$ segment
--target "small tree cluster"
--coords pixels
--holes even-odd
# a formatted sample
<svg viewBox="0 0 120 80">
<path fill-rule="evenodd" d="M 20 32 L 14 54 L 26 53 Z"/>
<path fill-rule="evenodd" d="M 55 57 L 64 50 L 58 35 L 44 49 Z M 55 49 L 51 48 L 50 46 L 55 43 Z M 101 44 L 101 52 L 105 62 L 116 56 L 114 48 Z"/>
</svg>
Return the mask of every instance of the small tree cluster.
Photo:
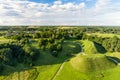
<svg viewBox="0 0 120 80">
<path fill-rule="evenodd" d="M 62 44 L 64 41 L 64 39 L 59 40 L 60 42 L 55 41 L 57 40 L 50 38 L 52 39 L 42 38 L 40 40 L 39 38 L 39 43 L 38 44 L 40 48 L 41 49 L 45 51 L 45 50 L 49 50 L 53 56 L 57 57 L 59 52 L 62 51 Z"/>
</svg>

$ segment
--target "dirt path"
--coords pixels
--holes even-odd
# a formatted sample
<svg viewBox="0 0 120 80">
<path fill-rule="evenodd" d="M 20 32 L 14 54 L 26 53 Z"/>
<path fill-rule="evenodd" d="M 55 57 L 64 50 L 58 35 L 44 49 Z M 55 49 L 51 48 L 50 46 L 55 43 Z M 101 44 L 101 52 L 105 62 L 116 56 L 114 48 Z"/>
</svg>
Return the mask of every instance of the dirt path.
<svg viewBox="0 0 120 80">
<path fill-rule="evenodd" d="M 63 68 L 65 63 L 68 59 L 64 61 L 60 66 L 54 75 L 51 79 L 51 80 L 55 80 L 55 79 L 59 74 Z"/>
<path fill-rule="evenodd" d="M 59 74 L 63 68 L 66 61 L 70 60 L 68 59 L 66 59 L 60 66 L 54 75 L 51 79 L 51 80 L 55 80 L 56 78 Z M 84 53 L 83 51 L 84 51 L 81 45 L 82 44 L 79 44 L 81 48 L 81 51 L 77 56 L 81 54 L 81 53 L 85 54 Z"/>
</svg>

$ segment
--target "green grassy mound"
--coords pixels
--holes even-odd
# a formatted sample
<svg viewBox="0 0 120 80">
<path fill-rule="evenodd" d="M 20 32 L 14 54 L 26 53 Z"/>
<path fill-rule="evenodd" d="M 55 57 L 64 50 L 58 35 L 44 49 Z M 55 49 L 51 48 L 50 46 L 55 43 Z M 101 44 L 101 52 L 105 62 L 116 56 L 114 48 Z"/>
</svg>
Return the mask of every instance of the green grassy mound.
<svg viewBox="0 0 120 80">
<path fill-rule="evenodd" d="M 65 62 L 65 64 L 63 68 L 59 74 L 60 75 L 56 75 L 58 76 L 54 79 L 57 80 L 90 80 L 88 76 L 84 73 L 80 73 L 79 71 L 73 68 L 69 61 L 67 62 Z"/>
<path fill-rule="evenodd" d="M 95 72 L 108 69 L 112 68 L 116 66 L 115 63 L 114 63 L 107 59 L 104 55 L 98 54 L 94 55 L 96 54 L 92 55 L 80 55 L 74 58 L 72 58 L 70 62 L 73 67 L 74 68 L 81 72 Z"/>
<path fill-rule="evenodd" d="M 91 41 L 85 40 L 80 42 L 82 42 L 83 49 L 85 54 L 94 54 L 98 53 L 97 48 L 95 47 L 93 42 Z"/>
<path fill-rule="evenodd" d="M 82 43 L 83 49 L 85 54 L 93 54 L 102 53 L 106 53 L 106 52 L 105 48 L 101 45 L 97 43 L 87 40 L 83 40 L 81 41 Z"/>
<path fill-rule="evenodd" d="M 59 76 L 58 74 L 55 80 L 118 80 L 120 73 L 120 67 L 119 66 L 113 67 L 115 68 L 110 68 L 105 70 L 101 70 L 93 72 L 89 72 L 83 73 L 85 72 L 79 72 L 81 71 L 77 70 L 73 67 L 72 68 L 71 61 L 69 62 L 70 61 L 66 62 L 62 70 L 59 74 Z"/>
</svg>

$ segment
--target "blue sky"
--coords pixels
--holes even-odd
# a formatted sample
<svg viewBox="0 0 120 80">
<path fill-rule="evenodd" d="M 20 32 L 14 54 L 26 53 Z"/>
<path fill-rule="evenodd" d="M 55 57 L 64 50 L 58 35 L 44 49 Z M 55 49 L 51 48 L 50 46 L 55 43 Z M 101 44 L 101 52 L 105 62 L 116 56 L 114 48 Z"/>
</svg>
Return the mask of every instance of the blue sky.
<svg viewBox="0 0 120 80">
<path fill-rule="evenodd" d="M 120 25 L 120 0 L 0 0 L 0 21 L 0 25 Z"/>
<path fill-rule="evenodd" d="M 56 0 L 28 0 L 30 1 L 43 3 L 52 3 Z"/>
<path fill-rule="evenodd" d="M 57 0 L 28 0 L 31 1 L 35 2 L 48 3 L 52 3 Z M 68 2 L 82 2 L 86 0 L 62 0 L 63 3 Z"/>
<path fill-rule="evenodd" d="M 95 5 L 96 1 L 97 0 L 60 0 L 63 2 L 61 3 L 66 3 L 71 2 L 77 4 L 82 3 L 80 2 L 85 2 L 86 3 L 88 8 L 89 8 Z M 56 0 L 28 0 L 33 2 L 44 3 L 53 4 Z"/>
</svg>

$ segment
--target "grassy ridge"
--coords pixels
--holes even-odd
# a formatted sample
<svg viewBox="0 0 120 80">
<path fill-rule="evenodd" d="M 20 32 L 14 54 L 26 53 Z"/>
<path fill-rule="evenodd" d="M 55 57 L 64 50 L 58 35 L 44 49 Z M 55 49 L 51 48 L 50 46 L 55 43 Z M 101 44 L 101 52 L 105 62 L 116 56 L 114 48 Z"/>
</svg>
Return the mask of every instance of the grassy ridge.
<svg viewBox="0 0 120 80">
<path fill-rule="evenodd" d="M 118 79 L 120 72 L 120 67 L 119 66 L 113 67 L 115 68 L 111 68 L 104 70 L 103 70 L 92 72 L 86 72 L 88 73 L 81 72 L 72 67 L 71 62 L 66 62 L 64 67 L 63 68 L 61 72 L 56 78 L 55 80 L 118 80 Z"/>
<path fill-rule="evenodd" d="M 90 72 L 94 72 L 102 70 L 104 70 L 112 68 L 116 66 L 113 62 L 109 61 L 104 55 L 98 54 L 91 55 L 93 54 L 89 55 L 81 55 L 76 57 L 72 59 L 71 60 L 71 65 L 76 69 L 81 72 L 86 72 L 84 73 Z"/>
<path fill-rule="evenodd" d="M 98 52 L 95 46 L 94 47 L 94 43 L 91 41 L 85 40 L 80 41 L 82 42 L 82 44 L 84 51 L 85 54 L 94 54 L 98 53 Z"/>
</svg>

